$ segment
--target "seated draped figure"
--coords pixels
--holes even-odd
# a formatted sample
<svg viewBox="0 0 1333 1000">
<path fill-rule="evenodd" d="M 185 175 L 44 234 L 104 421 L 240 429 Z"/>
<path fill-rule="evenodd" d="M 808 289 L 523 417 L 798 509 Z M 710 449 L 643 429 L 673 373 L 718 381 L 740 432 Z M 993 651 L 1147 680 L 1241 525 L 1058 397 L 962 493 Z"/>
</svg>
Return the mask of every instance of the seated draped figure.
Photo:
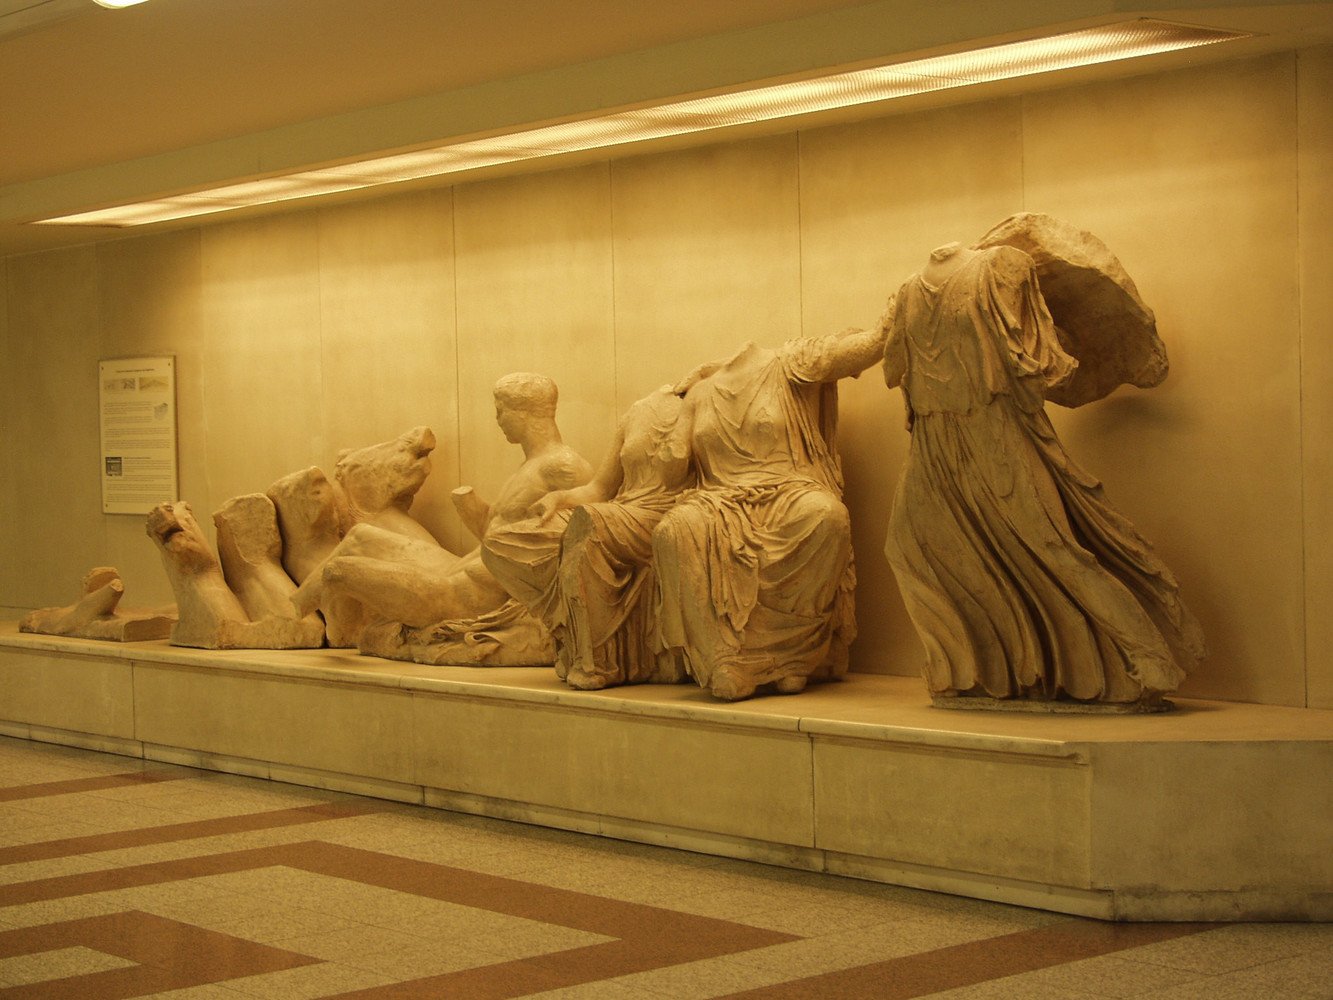
<svg viewBox="0 0 1333 1000">
<path fill-rule="evenodd" d="M 552 493 L 533 506 L 535 517 L 489 533 L 481 549 L 495 576 L 551 630 L 557 646 L 557 672 L 573 687 L 591 689 L 622 683 L 696 681 L 716 696 L 731 700 L 748 697 L 764 684 L 788 693 L 801 690 L 808 681 L 837 678 L 847 671 L 847 648 L 854 637 L 850 532 L 834 438 L 837 378 L 858 374 L 880 357 L 882 329 L 791 342 L 773 351 L 748 344 L 730 359 L 699 366 L 675 386 L 666 385 L 633 404 L 619 422 L 615 440 L 595 478 L 579 488 Z M 550 526 L 564 533 L 557 551 Z"/>
<path fill-rule="evenodd" d="M 1151 387 L 1165 377 L 1166 361 L 1151 314 L 1120 265 L 1098 239 L 1047 216 L 1023 215 L 1005 221 L 973 248 L 951 243 L 932 252 L 926 266 L 896 292 L 883 367 L 889 387 L 902 386 L 912 440 L 891 512 L 886 552 L 926 651 L 925 678 L 937 705 L 948 707 L 1122 708 L 1152 711 L 1203 654 L 1203 634 L 1179 597 L 1175 578 L 1132 524 L 1108 504 L 1100 482 L 1072 462 L 1045 413 L 1045 398 L 1076 406 L 1105 395 L 1122 382 Z"/>
<path fill-rule="evenodd" d="M 882 355 L 883 323 L 873 329 L 790 341 L 772 350 L 748 343 L 687 389 L 681 416 L 698 484 L 664 515 L 652 534 L 652 552 L 660 593 L 659 643 L 697 683 L 721 699 L 742 700 L 766 685 L 781 693 L 799 692 L 808 682 L 840 678 L 848 669 L 848 648 L 855 636 L 853 597 L 855 583 L 848 513 L 841 500 L 842 476 L 836 446 L 837 380 L 859 374 Z"/>
<path fill-rule="evenodd" d="M 354 525 L 321 566 L 302 585 L 295 598 L 298 608 L 312 608 L 340 598 L 358 602 L 372 623 L 361 632 L 358 644 L 362 652 L 421 662 L 489 665 L 550 664 L 554 655 L 546 631 L 514 601 L 483 563 L 479 548 L 459 557 L 435 542 L 365 521 Z M 591 473 L 587 463 L 562 441 L 555 419 L 558 391 L 553 381 L 541 375 L 516 372 L 497 381 L 494 391 L 498 424 L 508 440 L 523 447 L 525 461 L 505 482 L 493 504 L 485 504 L 467 487 L 454 491 L 454 501 L 466 525 L 480 540 L 493 529 L 527 517 L 533 503 L 548 492 L 584 483 Z"/>
<path fill-rule="evenodd" d="M 531 517 L 489 530 L 482 544 L 482 558 L 497 579 L 547 627 L 556 642 L 556 673 L 574 688 L 591 689 L 626 683 L 675 682 L 685 678 L 680 664 L 659 646 L 656 627 L 656 580 L 651 561 L 652 531 L 683 490 L 694 483 L 686 424 L 681 420 L 683 392 L 668 384 L 631 405 L 618 424 L 615 440 L 596 475 L 583 486 L 550 492 L 533 506 Z"/>
</svg>

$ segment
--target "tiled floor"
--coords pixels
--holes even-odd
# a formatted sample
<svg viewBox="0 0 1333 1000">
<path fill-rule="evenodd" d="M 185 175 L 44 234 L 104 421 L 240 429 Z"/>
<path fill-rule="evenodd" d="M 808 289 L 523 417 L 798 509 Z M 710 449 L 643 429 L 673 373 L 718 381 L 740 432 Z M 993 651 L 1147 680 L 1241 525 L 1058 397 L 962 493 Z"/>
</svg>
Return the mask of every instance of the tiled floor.
<svg viewBox="0 0 1333 1000">
<path fill-rule="evenodd" d="M 1137 997 L 1154 1000 L 1330 1000 L 1333 996 L 1333 925 L 1118 925 L 619 842 L 0 737 L 0 998 L 123 998 L 149 996 L 196 1000 L 311 998 L 660 998 L 918 998 L 1037 1000 Z"/>
</svg>

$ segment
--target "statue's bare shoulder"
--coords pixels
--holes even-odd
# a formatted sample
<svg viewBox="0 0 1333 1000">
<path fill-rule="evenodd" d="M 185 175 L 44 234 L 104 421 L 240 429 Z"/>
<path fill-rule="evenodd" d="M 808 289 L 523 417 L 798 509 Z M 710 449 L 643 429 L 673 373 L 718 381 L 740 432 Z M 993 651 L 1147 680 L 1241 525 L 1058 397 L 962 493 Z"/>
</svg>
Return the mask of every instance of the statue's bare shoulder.
<svg viewBox="0 0 1333 1000">
<path fill-rule="evenodd" d="M 543 454 L 531 460 L 538 465 L 537 474 L 543 488 L 543 493 L 561 489 L 567 489 L 586 483 L 592 476 L 592 469 L 589 463 L 569 446 L 562 443 Z"/>
</svg>

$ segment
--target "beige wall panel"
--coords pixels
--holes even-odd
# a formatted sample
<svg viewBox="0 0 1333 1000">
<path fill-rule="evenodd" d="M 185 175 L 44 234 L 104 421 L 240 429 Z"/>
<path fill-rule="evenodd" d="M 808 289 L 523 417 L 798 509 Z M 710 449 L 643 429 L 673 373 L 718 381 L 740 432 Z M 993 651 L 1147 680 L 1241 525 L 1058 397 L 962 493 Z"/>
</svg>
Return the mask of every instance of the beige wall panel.
<svg viewBox="0 0 1333 1000">
<path fill-rule="evenodd" d="M 131 666 L 128 661 L 27 650 L 0 649 L 0 719 L 56 729 L 129 739 L 134 737 L 134 703 Z"/>
<path fill-rule="evenodd" d="M 611 439 L 615 422 L 609 177 L 607 164 L 455 188 L 460 483 L 474 485 L 487 501 L 523 459 L 519 448 L 507 443 L 496 425 L 492 389 L 497 378 L 514 371 L 533 371 L 554 378 L 561 392 L 557 419 L 565 440 L 595 466 Z"/>
<path fill-rule="evenodd" d="M 1182 690 L 1192 695 L 1299 705 L 1305 703 L 1302 620 L 1298 301 L 1296 287 L 1294 58 L 1288 55 L 1103 84 L 1024 98 L 1026 207 L 1053 213 L 1099 235 L 1121 259 L 1156 315 L 1171 358 L 1171 376 L 1151 393 L 1123 388 L 1112 398 L 1071 413 L 1049 408 L 1070 454 L 1106 484 L 1109 497 L 1150 538 L 1181 581 L 1184 597 L 1202 620 L 1212 654 Z"/>
<path fill-rule="evenodd" d="M 1306 599 L 1306 657 L 1309 706 L 1333 709 L 1333 277 L 1330 273 L 1329 251 L 1333 230 L 1333 47 L 1327 46 L 1298 53 L 1297 84 L 1299 171 L 1302 392 Z"/>
<path fill-rule="evenodd" d="M 89 568 L 105 563 L 99 469 L 97 366 L 99 352 L 96 253 L 91 246 L 10 259 L 8 263 L 8 335 L 11 346 L 5 360 L 11 382 L 13 423 L 6 423 L 5 434 L 11 437 L 12 461 L 1 473 L 15 482 L 19 492 L 15 520 L 0 527 L 11 539 L 12 561 L 4 566 L 0 604 L 21 607 L 65 605 L 78 595 L 80 580 Z"/>
<path fill-rule="evenodd" d="M 812 846 L 813 792 L 809 741 L 799 733 L 761 733 L 580 711 L 568 706 L 534 707 L 486 704 L 423 695 L 417 698 L 416 733 L 419 783 L 432 788 L 798 846 Z"/>
<path fill-rule="evenodd" d="M 656 156 L 625 159 L 612 164 L 616 297 L 616 399 L 618 412 L 660 385 L 677 380 L 696 364 L 734 354 L 747 339 L 773 346 L 800 333 L 800 245 L 796 134 Z"/>
<path fill-rule="evenodd" d="M 202 229 L 203 424 L 206 436 L 206 485 L 200 495 L 186 497 L 211 536 L 211 515 L 227 498 L 265 490 L 274 480 L 290 472 L 328 461 L 331 449 L 323 427 L 318 256 L 318 215 L 313 212 L 302 212 Z"/>
<path fill-rule="evenodd" d="M 134 737 L 143 742 L 400 782 L 413 782 L 411 695 L 383 688 L 303 682 L 201 668 L 135 662 Z"/>
<path fill-rule="evenodd" d="M 907 277 L 921 268 L 930 249 L 953 240 L 971 241 L 1022 205 L 1022 175 L 1020 102 L 1009 100 L 808 132 L 801 135 L 801 291 L 804 331 L 813 335 L 877 321 L 888 298 Z M 920 673 L 923 652 L 883 553 L 888 516 L 909 442 L 900 391 L 886 391 L 878 367 L 841 384 L 839 437 L 857 562 L 859 639 L 852 649 L 854 670 L 912 675 Z"/>
<path fill-rule="evenodd" d="M 871 751 L 863 741 L 815 740 L 816 847 L 830 851 L 1080 888 L 1089 887 L 1089 820 L 1086 808 L 1068 808 L 1088 801 L 1088 768 L 1068 760 L 999 752 L 983 753 L 888 745 Z"/>
<path fill-rule="evenodd" d="M 326 209 L 319 212 L 319 257 L 323 424 L 331 450 L 320 464 L 332 476 L 336 451 L 384 441 L 420 424 L 430 426 L 438 438 L 432 474 L 414 502 L 413 515 L 452 548 L 463 544 L 462 531 L 448 494 L 458 483 L 456 346 L 454 324 L 452 191 L 444 189 Z"/>
<path fill-rule="evenodd" d="M 204 377 L 201 324 L 200 234 L 193 230 L 101 244 L 97 249 L 102 358 L 171 355 L 176 356 L 179 492 L 186 498 L 203 495 L 207 480 L 203 385 Z M 150 606 L 174 600 L 156 548 L 146 535 L 144 515 L 105 515 L 106 561 L 119 569 L 126 584 L 126 606 Z"/>
</svg>

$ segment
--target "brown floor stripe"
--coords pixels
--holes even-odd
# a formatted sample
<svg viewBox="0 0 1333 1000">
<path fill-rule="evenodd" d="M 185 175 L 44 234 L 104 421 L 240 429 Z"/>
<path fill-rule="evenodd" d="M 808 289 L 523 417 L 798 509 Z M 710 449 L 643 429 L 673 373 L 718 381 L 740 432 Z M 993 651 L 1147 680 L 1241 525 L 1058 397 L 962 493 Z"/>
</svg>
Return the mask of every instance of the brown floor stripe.
<svg viewBox="0 0 1333 1000">
<path fill-rule="evenodd" d="M 855 1000 L 871 997 L 881 1000 L 906 1000 L 1184 936 L 1214 928 L 1213 924 L 1114 924 L 1088 920 L 1065 923 L 1008 934 L 733 994 L 719 1000 Z"/>
<path fill-rule="evenodd" d="M 758 948 L 795 940 L 797 936 L 729 921 L 613 899 L 330 844 L 301 844 L 290 866 L 351 879 L 445 901 L 610 936 L 618 940 L 338 995 L 343 1000 L 408 1000 L 445 997 L 455 1000 L 500 1000 Z"/>
<path fill-rule="evenodd" d="M 310 841 L 45 879 L 0 888 L 0 905 L 12 905 L 234 872 L 281 866 L 613 937 L 613 941 L 345 994 L 363 1000 L 401 1000 L 420 997 L 506 998 L 739 952 L 797 939 L 794 935 L 633 903 L 339 845 Z"/>
<path fill-rule="evenodd" d="M 142 912 L 127 912 L 66 921 L 35 927 L 0 931 L 0 957 L 11 957 L 79 946 L 135 962 L 135 966 L 0 988 L 0 998 L 31 1000 L 120 1000 L 314 964 L 320 960 Z"/>
<path fill-rule="evenodd" d="M 91 791 L 176 780 L 193 775 L 189 772 L 137 771 L 89 778 L 73 779 L 0 788 L 0 802 L 6 802 Z"/>
<path fill-rule="evenodd" d="M 0 865 L 34 861 L 251 831 L 368 814 L 381 811 L 383 807 L 372 802 L 318 803 L 314 805 L 166 825 L 5 847 L 0 847 Z"/>
</svg>

